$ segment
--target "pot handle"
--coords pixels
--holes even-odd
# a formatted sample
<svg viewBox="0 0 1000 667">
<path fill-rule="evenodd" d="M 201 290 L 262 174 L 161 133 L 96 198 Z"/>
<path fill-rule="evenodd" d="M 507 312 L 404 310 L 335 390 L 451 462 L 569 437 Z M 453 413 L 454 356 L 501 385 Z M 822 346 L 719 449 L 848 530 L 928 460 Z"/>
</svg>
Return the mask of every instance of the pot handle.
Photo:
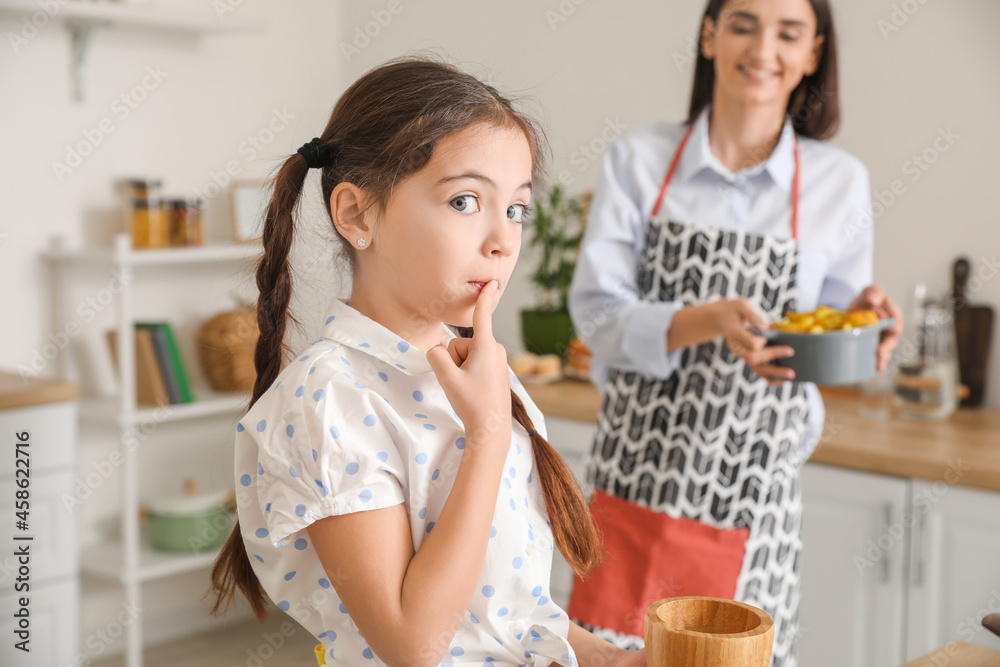
<svg viewBox="0 0 1000 667">
<path fill-rule="evenodd" d="M 896 319 L 892 317 L 879 320 L 875 326 L 877 326 L 880 332 L 892 327 L 896 324 Z"/>
</svg>

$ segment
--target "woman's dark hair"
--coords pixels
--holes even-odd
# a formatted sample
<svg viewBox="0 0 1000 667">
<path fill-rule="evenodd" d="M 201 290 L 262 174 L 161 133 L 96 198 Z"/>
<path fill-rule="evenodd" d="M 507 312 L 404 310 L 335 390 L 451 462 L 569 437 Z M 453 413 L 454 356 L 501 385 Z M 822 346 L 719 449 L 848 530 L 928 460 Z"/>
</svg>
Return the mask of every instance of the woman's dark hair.
<svg viewBox="0 0 1000 667">
<path fill-rule="evenodd" d="M 397 183 L 426 166 L 438 142 L 453 133 L 478 124 L 522 130 L 531 148 L 533 180 L 539 182 L 546 150 L 544 138 L 537 125 L 494 88 L 449 65 L 429 60 L 409 58 L 393 61 L 369 71 L 347 89 L 334 108 L 320 140 L 334 158 L 321 174 L 322 195 L 329 215 L 331 194 L 337 183 L 350 182 L 363 190 L 371 205 L 384 207 Z M 298 322 L 288 309 L 292 293 L 292 273 L 288 258 L 293 239 L 294 217 L 309 167 L 301 154 L 293 154 L 283 162 L 272 181 L 272 195 L 267 209 L 263 233 L 264 252 L 255 270 L 259 292 L 257 311 L 259 334 L 254 357 L 256 376 L 250 407 L 273 384 L 288 358 L 289 349 L 284 340 L 287 321 Z M 569 467 L 537 431 L 530 438 L 556 544 L 574 570 L 582 574 L 594 568 L 601 557 L 599 536 L 582 492 Z M 268 615 L 264 589 L 254 574 L 238 522 L 213 565 L 208 596 L 214 596 L 210 614 L 227 610 L 238 588 L 256 616 L 261 621 Z M 519 397 L 511 390 L 512 416 L 530 433 L 536 431 Z M 347 239 L 333 229 L 352 272 L 356 265 L 355 251 Z"/>
<path fill-rule="evenodd" d="M 814 139 L 828 139 L 836 133 L 840 119 L 840 113 L 836 40 L 831 7 L 828 0 L 809 0 L 817 20 L 816 36 L 825 37 L 820 52 L 819 66 L 812 75 L 805 76 L 790 96 L 786 112 L 791 116 L 793 127 L 799 135 Z M 702 27 L 705 18 L 709 18 L 718 26 L 721 12 L 728 0 L 709 0 L 700 25 L 692 90 L 687 122 L 692 124 L 704 108 L 712 102 L 715 82 L 714 63 L 702 55 L 703 33 Z"/>
</svg>

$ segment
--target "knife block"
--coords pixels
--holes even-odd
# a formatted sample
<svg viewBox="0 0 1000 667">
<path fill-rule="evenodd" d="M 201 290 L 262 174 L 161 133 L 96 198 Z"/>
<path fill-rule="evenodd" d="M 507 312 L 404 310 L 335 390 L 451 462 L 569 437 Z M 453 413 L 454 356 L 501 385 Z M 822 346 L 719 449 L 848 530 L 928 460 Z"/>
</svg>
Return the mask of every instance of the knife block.
<svg viewBox="0 0 1000 667">
<path fill-rule="evenodd" d="M 769 665 L 773 645 L 774 627 L 773 620 L 766 612 L 751 605 L 726 599 L 695 596 L 660 599 L 647 607 L 644 619 L 644 638 L 647 664 L 653 667 L 715 667 L 720 666 L 765 667 Z"/>
</svg>

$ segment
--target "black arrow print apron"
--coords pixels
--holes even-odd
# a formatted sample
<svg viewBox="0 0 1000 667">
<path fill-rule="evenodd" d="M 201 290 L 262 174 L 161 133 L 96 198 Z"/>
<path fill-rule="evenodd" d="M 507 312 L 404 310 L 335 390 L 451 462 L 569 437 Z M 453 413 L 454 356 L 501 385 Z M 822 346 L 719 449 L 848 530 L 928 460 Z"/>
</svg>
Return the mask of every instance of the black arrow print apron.
<svg viewBox="0 0 1000 667">
<path fill-rule="evenodd" d="M 723 337 L 683 350 L 679 367 L 667 380 L 638 372 L 609 369 L 594 447 L 587 468 L 587 481 L 595 487 L 590 507 L 602 532 L 608 559 L 586 581 L 576 577 L 567 613 L 588 628 L 623 646 L 641 646 L 644 607 L 657 599 L 686 595 L 704 595 L 741 600 L 766 610 L 776 622 L 772 666 L 795 667 L 801 541 L 800 448 L 807 426 L 808 404 L 804 385 L 790 381 L 773 388 L 728 349 Z M 797 139 L 792 200 L 792 236 L 788 239 L 674 222 L 659 217 L 659 209 L 693 127 L 687 131 L 674 156 L 647 226 L 637 280 L 640 299 L 658 302 L 680 300 L 687 306 L 743 297 L 750 300 L 772 321 L 795 309 L 799 159 Z"/>
</svg>

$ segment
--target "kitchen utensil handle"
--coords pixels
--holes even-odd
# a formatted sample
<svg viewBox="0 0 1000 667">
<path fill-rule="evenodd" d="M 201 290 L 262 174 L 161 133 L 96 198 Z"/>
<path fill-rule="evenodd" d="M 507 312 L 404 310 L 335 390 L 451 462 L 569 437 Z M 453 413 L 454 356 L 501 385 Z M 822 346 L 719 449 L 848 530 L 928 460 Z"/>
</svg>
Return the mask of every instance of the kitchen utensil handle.
<svg viewBox="0 0 1000 667">
<path fill-rule="evenodd" d="M 956 308 L 961 308 L 964 304 L 966 290 L 970 269 L 970 264 L 967 258 L 960 257 L 955 260 L 953 267 L 953 294 Z"/>
<path fill-rule="evenodd" d="M 882 535 L 891 536 L 891 530 L 893 509 L 891 502 L 885 502 L 882 508 L 881 524 L 879 532 L 879 538 Z M 888 550 L 885 550 L 882 555 L 880 566 L 880 579 L 881 583 L 889 583 L 891 570 L 891 558 Z"/>
</svg>

